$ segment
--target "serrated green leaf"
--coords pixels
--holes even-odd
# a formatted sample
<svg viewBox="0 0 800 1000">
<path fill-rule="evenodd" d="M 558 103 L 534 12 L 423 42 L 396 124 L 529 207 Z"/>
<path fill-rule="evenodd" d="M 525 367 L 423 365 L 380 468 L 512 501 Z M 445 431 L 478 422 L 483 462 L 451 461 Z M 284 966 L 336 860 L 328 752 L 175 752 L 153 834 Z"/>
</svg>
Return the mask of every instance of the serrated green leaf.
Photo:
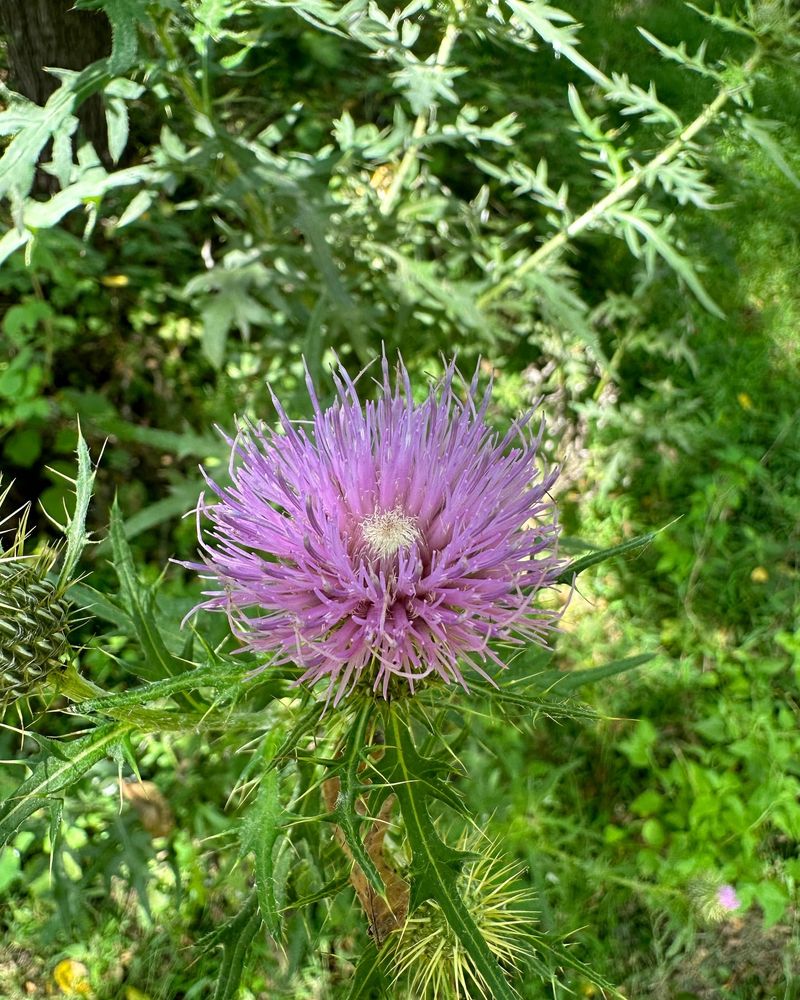
<svg viewBox="0 0 800 1000">
<path fill-rule="evenodd" d="M 113 565 L 120 583 L 120 594 L 124 606 L 131 619 L 134 634 L 144 655 L 137 672 L 146 678 L 156 680 L 182 672 L 185 668 L 169 651 L 155 621 L 153 589 L 139 581 L 135 571 L 131 550 L 125 537 L 122 518 L 116 498 L 111 510 L 109 533 L 113 556 Z"/>
<path fill-rule="evenodd" d="M 373 941 L 367 945 L 359 959 L 349 989 L 346 1000 L 369 1000 L 374 997 L 384 995 L 384 979 L 382 971 L 381 954 Z"/>
<path fill-rule="evenodd" d="M 675 62 L 695 72 L 718 81 L 722 81 L 721 74 L 705 63 L 705 56 L 708 42 L 705 38 L 700 44 L 694 56 L 689 55 L 686 44 L 683 40 L 675 48 L 663 42 L 643 27 L 638 25 L 637 29 L 642 36 L 667 59 Z"/>
<path fill-rule="evenodd" d="M 66 587 L 72 576 L 84 548 L 89 541 L 89 537 L 85 529 L 86 518 L 92 495 L 95 476 L 87 446 L 79 426 L 77 447 L 78 469 L 75 485 L 75 509 L 66 526 L 66 547 L 58 578 L 58 584 L 60 588 Z"/>
<path fill-rule="evenodd" d="M 111 24 L 112 36 L 112 51 L 108 61 L 111 73 L 115 75 L 122 75 L 134 64 L 138 50 L 138 38 L 137 27 L 139 23 L 145 20 L 147 12 L 147 0 L 79 0 L 75 5 L 75 9 L 96 10 L 103 10 Z"/>
<path fill-rule="evenodd" d="M 604 561 L 609 558 L 631 552 L 650 544 L 661 532 L 667 530 L 671 523 L 657 530 L 645 533 L 632 539 L 606 549 L 594 551 L 569 563 L 557 578 L 556 583 L 572 583 L 575 577 L 587 569 Z"/>
<path fill-rule="evenodd" d="M 452 849 L 441 840 L 429 815 L 427 801 L 430 795 L 425 782 L 418 780 L 417 774 L 420 758 L 409 728 L 410 720 L 401 717 L 397 708 L 392 705 L 387 711 L 387 743 L 384 761 L 385 773 L 399 804 L 412 854 L 412 862 L 408 873 L 411 880 L 410 906 L 412 910 L 430 898 L 437 903 L 449 925 L 469 954 L 494 1000 L 516 1000 L 516 995 L 494 957 L 459 892 L 458 877 L 462 865 L 471 855 Z"/>
<path fill-rule="evenodd" d="M 113 163 L 117 163 L 121 157 L 127 144 L 129 132 L 129 116 L 126 102 L 119 98 L 107 98 L 105 105 L 105 114 L 108 142 L 108 150 Z"/>
<path fill-rule="evenodd" d="M 75 783 L 97 763 L 109 754 L 131 729 L 128 723 L 114 723 L 99 727 L 90 733 L 76 740 L 59 743 L 57 754 L 52 752 L 51 740 L 35 765 L 31 774 L 0 807 L 0 846 L 4 846 L 26 818 L 39 808 L 46 805 L 50 797 Z"/>
<path fill-rule="evenodd" d="M 239 996 L 239 989 L 248 954 L 255 936 L 258 932 L 262 923 L 256 894 L 254 892 L 248 899 L 241 911 L 224 926 L 217 938 L 217 943 L 222 945 L 223 953 L 215 988 L 213 1000 L 236 1000 Z"/>
<path fill-rule="evenodd" d="M 154 182 L 158 176 L 150 166 L 140 165 L 120 170 L 110 174 L 99 164 L 93 164 L 85 168 L 79 178 L 73 183 L 46 201 L 30 200 L 26 202 L 23 213 L 23 220 L 26 226 L 34 230 L 51 228 L 70 212 L 79 207 L 96 208 L 102 198 L 108 191 L 145 182 Z"/>
<path fill-rule="evenodd" d="M 320 718 L 320 707 L 316 702 L 312 702 L 306 712 L 300 715 L 295 724 L 286 735 L 283 741 L 276 751 L 271 766 L 276 766 L 289 758 L 293 758 L 301 740 L 309 734 L 318 726 Z"/>
<path fill-rule="evenodd" d="M 69 185 L 73 167 L 73 148 L 72 137 L 78 126 L 79 119 L 75 116 L 71 115 L 65 119 L 54 133 L 52 143 L 52 160 L 50 168 L 63 189 Z"/>
<path fill-rule="evenodd" d="M 24 119 L 20 107 L 15 108 L 18 130 L 0 158 L 0 196 L 13 192 L 18 199 L 28 194 L 32 185 L 37 163 L 45 145 L 68 121 L 76 107 L 93 94 L 101 90 L 110 79 L 107 60 L 100 60 L 78 73 L 60 71 L 61 85 L 50 97 L 43 107 L 26 102 Z"/>
<path fill-rule="evenodd" d="M 363 763 L 366 733 L 374 708 L 374 703 L 367 698 L 355 719 L 349 733 L 341 764 L 334 769 L 341 785 L 333 815 L 343 834 L 354 859 L 376 893 L 383 897 L 385 888 L 378 869 L 366 850 L 360 835 L 362 818 L 357 809 L 358 802 L 365 789 L 358 772 Z"/>
<path fill-rule="evenodd" d="M 223 665 L 215 664 L 211 666 L 193 669 L 177 676 L 151 682 L 117 694 L 105 694 L 92 699 L 77 700 L 73 710 L 81 714 L 105 713 L 129 706 L 138 706 L 161 700 L 179 692 L 209 687 L 220 689 L 236 682 L 251 669 L 249 665 L 229 664 Z"/>
<path fill-rule="evenodd" d="M 687 6 L 705 19 L 727 31 L 753 39 L 758 36 L 744 24 L 735 18 L 725 16 L 722 11 L 720 4 L 715 1 L 713 13 L 699 7 L 688 0 L 684 0 Z"/>
<path fill-rule="evenodd" d="M 261 918 L 273 939 L 278 940 L 281 930 L 281 917 L 275 893 L 275 874 L 274 855 L 277 842 L 288 815 L 281 802 L 280 795 L 280 776 L 276 769 L 266 767 L 262 775 L 256 800 L 247 813 L 242 830 L 241 850 L 243 854 L 253 852 L 255 867 L 256 894 Z M 277 740 L 273 733 L 265 744 L 261 756 L 269 764 L 274 758 Z"/>
</svg>

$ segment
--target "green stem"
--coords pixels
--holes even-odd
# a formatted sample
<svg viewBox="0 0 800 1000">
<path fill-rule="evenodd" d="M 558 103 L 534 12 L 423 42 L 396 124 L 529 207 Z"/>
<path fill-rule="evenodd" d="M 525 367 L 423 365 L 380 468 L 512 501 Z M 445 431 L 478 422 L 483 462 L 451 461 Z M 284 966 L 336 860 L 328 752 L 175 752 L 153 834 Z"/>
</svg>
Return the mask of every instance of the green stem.
<svg viewBox="0 0 800 1000">
<path fill-rule="evenodd" d="M 389 722 L 395 750 L 397 769 L 393 790 L 397 798 L 413 855 L 412 872 L 414 879 L 412 886 L 412 907 L 430 897 L 438 904 L 449 925 L 469 954 L 494 1000 L 515 1000 L 515 995 L 459 892 L 456 883 L 458 869 L 466 856 L 448 847 L 440 838 L 429 815 L 426 799 L 425 783 L 415 774 L 410 760 L 418 756 L 407 723 L 399 718 L 399 713 L 395 710 L 389 712 Z"/>
<path fill-rule="evenodd" d="M 197 113 L 205 113 L 205 107 L 202 95 L 197 89 L 189 74 L 182 67 L 183 59 L 169 32 L 168 22 L 170 18 L 169 13 L 164 22 L 158 21 L 156 25 L 156 30 L 159 41 L 168 59 L 176 63 L 175 76 L 179 81 L 185 97 L 191 108 Z"/>
<path fill-rule="evenodd" d="M 122 704 L 114 704 L 114 695 L 109 695 L 96 685 L 80 676 L 71 664 L 60 676 L 58 682 L 59 693 L 77 704 L 79 712 L 101 711 L 107 717 L 124 723 L 131 728 L 135 728 L 143 732 L 182 732 L 194 728 L 203 720 L 200 715 L 185 715 L 167 711 L 142 708 L 132 700 Z M 139 691 L 150 690 L 146 688 Z"/>
<path fill-rule="evenodd" d="M 614 188 L 566 227 L 548 240 L 511 273 L 481 295 L 476 302 L 479 308 L 485 308 L 509 289 L 517 284 L 520 278 L 539 267 L 546 259 L 563 250 L 572 239 L 591 227 L 613 207 L 633 194 L 636 189 L 654 178 L 659 170 L 676 158 L 688 143 L 714 120 L 728 102 L 741 88 L 737 86 L 724 86 L 712 102 L 671 142 L 664 149 L 645 165 L 634 168 L 625 180 Z M 761 58 L 761 51 L 757 50 L 743 66 L 744 77 L 748 77 L 754 72 Z"/>
<path fill-rule="evenodd" d="M 401 193 L 408 175 L 417 160 L 420 143 L 433 119 L 436 110 L 435 106 L 429 111 L 423 111 L 417 117 L 412 131 L 410 144 L 380 205 L 380 213 L 386 217 L 391 214 Z M 456 41 L 461 31 L 452 19 L 445 29 L 436 57 L 435 67 L 440 70 L 448 64 Z M 456 15 L 461 13 L 461 0 L 455 0 L 454 4 Z"/>
</svg>

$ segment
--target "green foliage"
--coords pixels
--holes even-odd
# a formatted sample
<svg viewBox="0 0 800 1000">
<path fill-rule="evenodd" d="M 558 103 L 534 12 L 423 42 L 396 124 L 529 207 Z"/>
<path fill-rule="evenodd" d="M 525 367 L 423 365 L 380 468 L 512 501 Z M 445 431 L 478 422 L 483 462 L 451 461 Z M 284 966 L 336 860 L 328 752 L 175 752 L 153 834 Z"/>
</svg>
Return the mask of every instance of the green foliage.
<svg viewBox="0 0 800 1000">
<path fill-rule="evenodd" d="M 451 799 L 452 795 L 437 776 L 440 766 L 435 761 L 421 757 L 415 748 L 406 723 L 399 721 L 396 711 L 391 717 L 387 730 L 389 741 L 386 757 L 386 777 L 398 798 L 413 858 L 408 873 L 411 883 L 410 906 L 411 912 L 430 898 L 436 901 L 473 962 L 481 984 L 494 997 L 513 998 L 514 994 L 462 899 L 456 884 L 456 876 L 467 855 L 448 847 L 439 837 L 429 816 L 427 800 L 432 797 Z"/>
<path fill-rule="evenodd" d="M 393 790 L 403 815 L 391 817 L 387 848 L 424 908 L 440 906 L 499 997 L 510 990 L 458 898 L 465 814 L 500 838 L 538 893 L 529 967 L 513 986 L 525 997 L 597 995 L 593 982 L 616 982 L 625 995 L 790 997 L 798 980 L 797 897 L 797 564 L 798 265 L 797 14 L 789 2 L 593 4 L 515 0 L 392 7 L 321 2 L 87 0 L 76 6 L 106 13 L 114 35 L 109 57 L 79 72 L 57 70 L 58 88 L 43 108 L 10 94 L 0 115 L 0 448 L 19 503 L 37 497 L 68 536 L 57 580 L 81 609 L 75 656 L 23 735 L 4 729 L 2 758 L 20 758 L 26 775 L 0 774 L 2 936 L 41 959 L 0 952 L 0 995 L 22 998 L 28 979 L 44 985 L 62 954 L 86 963 L 97 996 L 137 989 L 151 1000 L 177 996 L 405 996 L 366 933 L 351 858 L 380 897 L 383 873 L 364 843 Z M 334 350 L 356 369 L 384 345 L 417 372 L 441 370 L 437 355 L 457 350 L 464 371 L 484 357 L 499 377 L 490 419 L 501 427 L 545 392 L 545 456 L 561 463 L 566 585 L 581 571 L 556 652 L 521 650 L 498 684 L 475 683 L 469 696 L 419 692 L 417 718 L 376 756 L 367 706 L 327 713 L 291 686 L 292 673 L 233 653 L 220 622 L 178 627 L 201 588 L 169 558 L 193 558 L 194 518 L 178 521 L 202 490 L 195 464 L 221 462 L 234 414 L 270 420 L 267 379 L 302 417 L 303 355 L 318 386 Z M 116 791 L 116 774 L 157 784 L 175 812 L 171 832 L 155 836 Z M 111 157 L 103 160 L 82 137 L 78 115 L 90 100 L 103 102 Z M 727 881 L 743 903 L 733 920 L 710 925 L 707 893 Z M 96 455 L 109 442 L 96 472 L 74 416 Z M 340 782 L 332 810 L 322 789 Z"/>
</svg>

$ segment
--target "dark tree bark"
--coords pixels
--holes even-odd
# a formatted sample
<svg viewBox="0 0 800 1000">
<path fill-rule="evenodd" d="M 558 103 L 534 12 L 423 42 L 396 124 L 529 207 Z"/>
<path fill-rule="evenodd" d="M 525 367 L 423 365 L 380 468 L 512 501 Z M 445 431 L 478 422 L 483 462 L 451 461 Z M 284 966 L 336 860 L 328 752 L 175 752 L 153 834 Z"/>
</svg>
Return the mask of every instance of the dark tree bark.
<svg viewBox="0 0 800 1000">
<path fill-rule="evenodd" d="M 38 104 L 43 104 L 60 84 L 55 77 L 44 71 L 44 66 L 78 70 L 109 54 L 111 45 L 110 26 L 103 12 L 71 10 L 72 0 L 0 0 L 0 29 L 7 40 L 10 75 L 9 87 Z M 107 158 L 106 128 L 101 99 L 96 96 L 83 104 L 78 113 L 84 135 L 90 140 L 103 158 Z"/>
</svg>

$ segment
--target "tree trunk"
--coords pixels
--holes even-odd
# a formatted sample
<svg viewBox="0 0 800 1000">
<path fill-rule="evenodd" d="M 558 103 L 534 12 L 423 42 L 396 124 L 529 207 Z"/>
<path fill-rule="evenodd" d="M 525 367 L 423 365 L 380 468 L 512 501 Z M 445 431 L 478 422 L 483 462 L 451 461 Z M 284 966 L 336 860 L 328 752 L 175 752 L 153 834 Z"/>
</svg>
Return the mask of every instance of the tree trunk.
<svg viewBox="0 0 800 1000">
<path fill-rule="evenodd" d="M 44 71 L 44 67 L 52 67 L 81 70 L 91 63 L 109 54 L 111 43 L 109 22 L 102 12 L 71 10 L 72 0 L 0 0 L 0 27 L 7 41 L 10 74 L 9 87 L 41 106 L 60 84 L 56 77 Z M 98 95 L 83 104 L 77 112 L 84 135 L 92 142 L 102 158 L 107 159 L 107 137 L 102 103 Z"/>
</svg>

